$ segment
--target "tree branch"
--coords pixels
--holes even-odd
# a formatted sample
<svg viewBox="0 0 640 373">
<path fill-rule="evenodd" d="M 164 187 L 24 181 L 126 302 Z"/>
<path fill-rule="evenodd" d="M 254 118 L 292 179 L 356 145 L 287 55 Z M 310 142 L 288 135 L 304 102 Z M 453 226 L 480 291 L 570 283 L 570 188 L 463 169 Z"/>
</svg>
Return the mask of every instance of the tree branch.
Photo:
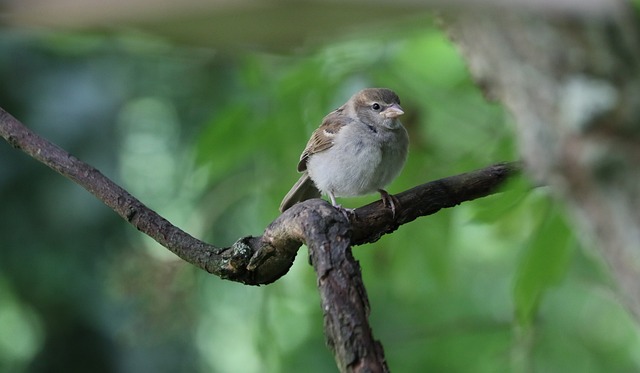
<svg viewBox="0 0 640 373">
<path fill-rule="evenodd" d="M 460 203 L 494 193 L 503 182 L 519 170 L 517 163 L 496 164 L 480 170 L 443 179 L 419 186 L 397 195 L 399 206 L 396 217 L 378 201 L 355 210 L 355 216 L 350 222 L 337 210 L 324 200 L 314 199 L 295 205 L 272 222 L 260 237 L 243 237 L 229 248 L 219 248 L 196 239 L 173 225 L 95 169 L 33 132 L 0 107 L 0 135 L 12 145 L 85 188 L 139 230 L 148 235 L 186 261 L 222 278 L 253 285 L 268 284 L 283 276 L 290 268 L 301 244 L 306 242 L 317 275 L 323 313 L 327 344 L 333 352 L 341 372 L 388 372 L 381 343 L 375 340 L 368 322 L 369 305 L 359 266 L 351 254 L 351 246 L 375 241 L 385 234 L 392 232 L 401 225 Z"/>
<path fill-rule="evenodd" d="M 325 334 L 327 344 L 334 354 L 337 365 L 341 372 L 388 372 L 382 346 L 374 337 L 368 322 L 370 308 L 359 265 L 351 253 L 351 226 L 342 213 L 323 200 L 315 199 L 292 207 L 299 211 L 292 220 L 298 222 L 294 230 L 301 232 L 309 248 L 310 258 L 316 272 L 323 313 Z"/>
<path fill-rule="evenodd" d="M 281 215 L 266 228 L 262 236 L 241 238 L 230 247 L 222 248 L 203 242 L 176 227 L 91 166 L 83 162 L 30 130 L 0 107 L 0 135 L 14 147 L 19 149 L 86 189 L 140 231 L 149 236 L 184 260 L 221 278 L 252 285 L 268 284 L 283 276 L 289 269 L 301 244 L 310 242 L 305 231 L 305 218 L 326 201 L 313 200 L 298 204 Z M 495 193 L 506 179 L 519 171 L 518 163 L 501 163 L 479 170 L 427 183 L 396 195 L 400 203 L 395 220 L 389 209 L 383 207 L 380 200 L 355 210 L 357 218 L 351 219 L 352 245 L 359 245 L 376 241 L 383 235 L 394 231 L 401 225 L 412 221 L 419 217 L 432 214 L 443 208 L 452 207 L 461 203 Z"/>
<path fill-rule="evenodd" d="M 355 210 L 358 219 L 352 222 L 353 235 L 352 240 L 353 246 L 377 241 L 383 235 L 393 232 L 400 226 L 410 222 L 422 216 L 432 215 L 444 208 L 450 208 L 466 202 L 496 193 L 506 180 L 519 172 L 521 167 L 519 162 L 509 162 L 496 164 L 474 171 L 445 178 L 420 185 L 396 195 L 400 203 L 395 220 L 389 209 L 384 207 L 381 200 L 372 203 Z"/>
</svg>

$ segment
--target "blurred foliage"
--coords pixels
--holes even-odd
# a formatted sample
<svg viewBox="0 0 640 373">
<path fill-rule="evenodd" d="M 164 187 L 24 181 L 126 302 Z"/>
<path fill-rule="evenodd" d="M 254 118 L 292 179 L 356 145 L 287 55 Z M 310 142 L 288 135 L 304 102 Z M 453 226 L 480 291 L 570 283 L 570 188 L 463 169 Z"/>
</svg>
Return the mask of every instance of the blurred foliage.
<svg viewBox="0 0 640 373">
<path fill-rule="evenodd" d="M 487 103 L 469 78 L 461 58 L 439 31 L 428 26 L 420 30 L 402 30 L 391 37 L 346 37 L 324 46 L 308 46 L 288 55 L 251 51 L 231 53 L 173 45 L 148 36 L 132 34 L 59 34 L 6 31 L 0 37 L 0 105 L 35 130 L 95 166 L 175 224 L 215 245 L 227 245 L 244 235 L 257 235 L 276 217 L 280 200 L 298 177 L 295 170 L 300 152 L 323 116 L 363 86 L 389 86 L 400 95 L 411 140 L 410 158 L 402 174 L 388 189 L 394 193 L 431 180 L 518 158 L 509 118 L 498 105 Z M 332 356 L 324 345 L 321 313 L 313 272 L 303 248 L 291 272 L 274 284 L 258 288 L 222 281 L 184 263 L 128 225 L 84 191 L 5 144 L 0 146 L 0 371 L 23 372 L 324 372 L 336 370 Z M 395 371 L 492 372 L 620 372 L 640 370 L 640 330 L 616 298 L 607 268 L 592 249 L 579 246 L 562 206 L 551 199 L 546 188 L 534 188 L 524 179 L 517 179 L 502 193 L 419 219 L 374 244 L 355 248 L 371 301 L 373 334 L 383 342 L 390 367 Z M 377 196 L 342 200 L 346 206 L 359 206 Z"/>
</svg>

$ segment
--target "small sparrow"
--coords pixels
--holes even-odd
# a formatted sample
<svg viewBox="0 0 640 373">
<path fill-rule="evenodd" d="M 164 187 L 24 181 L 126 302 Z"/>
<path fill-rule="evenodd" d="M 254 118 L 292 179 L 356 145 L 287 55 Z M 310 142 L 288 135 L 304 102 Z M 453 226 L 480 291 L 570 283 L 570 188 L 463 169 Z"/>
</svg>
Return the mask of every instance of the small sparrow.
<svg viewBox="0 0 640 373">
<path fill-rule="evenodd" d="M 390 208 L 395 217 L 395 206 L 398 200 L 383 189 L 399 174 L 406 160 L 408 151 L 408 134 L 398 118 L 404 113 L 401 107 L 399 98 L 393 91 L 383 88 L 369 88 L 357 92 L 343 105 L 326 116 L 319 128 L 315 130 L 301 155 L 297 170 L 303 174 L 284 198 L 279 210 L 283 212 L 298 202 L 313 198 L 318 198 L 323 194 L 328 195 L 333 206 L 345 210 L 336 203 L 336 197 L 356 196 L 379 192 L 385 205 Z"/>
</svg>

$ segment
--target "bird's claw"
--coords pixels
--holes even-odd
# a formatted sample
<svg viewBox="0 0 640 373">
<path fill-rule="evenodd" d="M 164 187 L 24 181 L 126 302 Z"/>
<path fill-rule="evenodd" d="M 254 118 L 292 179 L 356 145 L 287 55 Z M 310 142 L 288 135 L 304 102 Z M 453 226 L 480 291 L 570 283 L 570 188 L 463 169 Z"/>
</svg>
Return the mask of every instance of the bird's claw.
<svg viewBox="0 0 640 373">
<path fill-rule="evenodd" d="M 356 218 L 357 216 L 355 212 L 355 209 L 347 208 L 344 207 L 338 204 L 334 204 L 336 205 L 333 205 L 338 211 L 342 213 L 342 215 L 348 220 L 346 221 L 350 221 L 352 217 Z"/>
<path fill-rule="evenodd" d="M 396 206 L 400 206 L 400 202 L 396 196 L 390 194 L 384 190 L 380 189 L 379 191 L 384 206 L 390 209 L 392 213 L 392 215 L 395 219 L 396 213 Z"/>
</svg>

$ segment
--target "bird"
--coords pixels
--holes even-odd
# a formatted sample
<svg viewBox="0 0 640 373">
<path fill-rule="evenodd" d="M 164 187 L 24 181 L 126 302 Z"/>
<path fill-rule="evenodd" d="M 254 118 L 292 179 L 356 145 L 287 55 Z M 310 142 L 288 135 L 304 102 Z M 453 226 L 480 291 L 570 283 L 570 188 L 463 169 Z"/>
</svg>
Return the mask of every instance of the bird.
<svg viewBox="0 0 640 373">
<path fill-rule="evenodd" d="M 284 212 L 295 204 L 313 198 L 320 198 L 322 194 L 327 195 L 334 207 L 349 212 L 353 210 L 343 208 L 336 201 L 336 197 L 348 197 L 379 193 L 385 206 L 390 208 L 394 217 L 398 200 L 383 189 L 396 178 L 402 169 L 407 159 L 409 140 L 408 133 L 398 118 L 404 114 L 398 95 L 392 90 L 385 88 L 366 88 L 356 93 L 343 105 L 326 115 L 319 126 L 313 133 L 300 157 L 297 168 L 302 175 L 283 199 L 279 209 Z"/>
</svg>

